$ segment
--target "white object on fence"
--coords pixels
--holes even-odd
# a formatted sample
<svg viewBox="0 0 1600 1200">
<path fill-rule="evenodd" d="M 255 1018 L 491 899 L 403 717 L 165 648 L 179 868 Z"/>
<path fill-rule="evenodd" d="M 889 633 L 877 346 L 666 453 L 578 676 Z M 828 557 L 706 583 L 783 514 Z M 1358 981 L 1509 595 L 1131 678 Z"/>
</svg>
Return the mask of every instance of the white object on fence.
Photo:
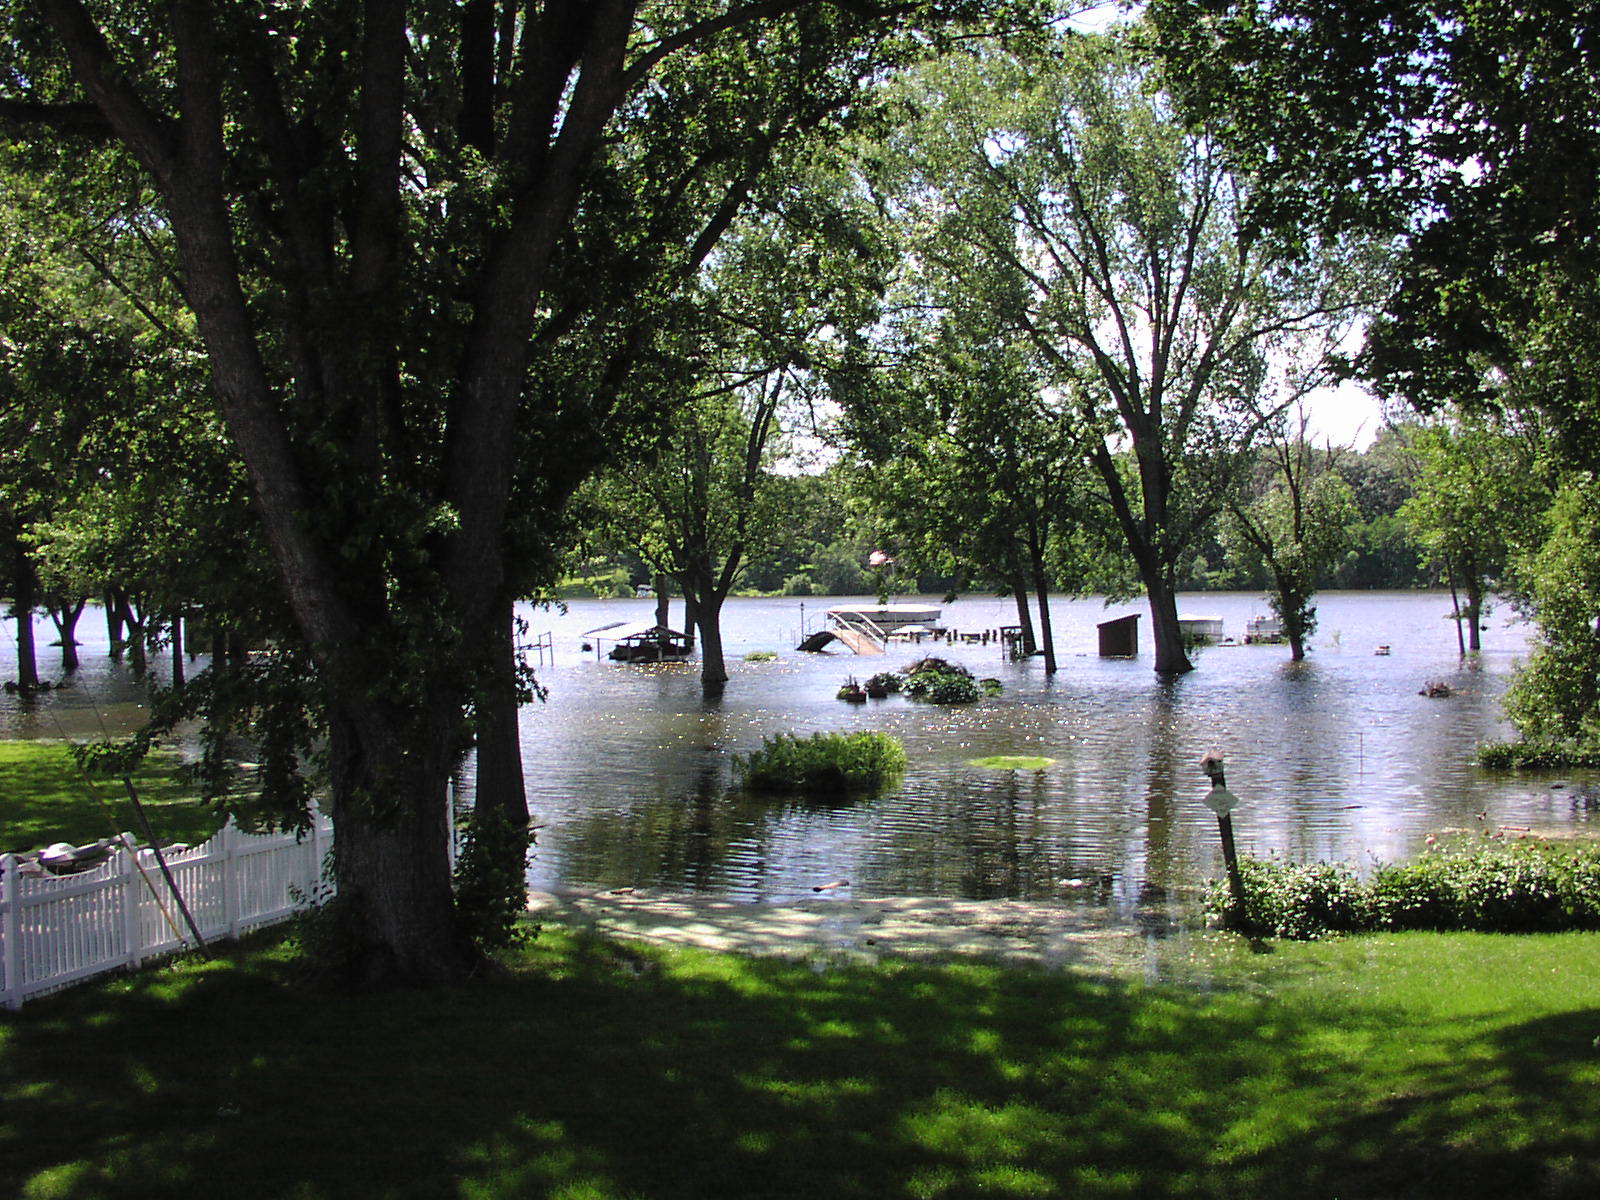
<svg viewBox="0 0 1600 1200">
<path fill-rule="evenodd" d="M 0 1006 L 17 1009 L 27 999 L 94 976 L 136 966 L 147 957 L 183 949 L 192 939 L 149 847 L 130 851 L 125 845 L 98 867 L 72 876 L 22 875 L 16 855 L 0 855 Z M 248 930 L 281 921 L 323 898 L 323 861 L 332 844 L 332 821 L 313 809 L 311 828 L 304 834 L 251 835 L 240 831 L 232 820 L 209 841 L 193 849 L 163 852 L 174 879 L 203 938 L 235 938 Z"/>
</svg>

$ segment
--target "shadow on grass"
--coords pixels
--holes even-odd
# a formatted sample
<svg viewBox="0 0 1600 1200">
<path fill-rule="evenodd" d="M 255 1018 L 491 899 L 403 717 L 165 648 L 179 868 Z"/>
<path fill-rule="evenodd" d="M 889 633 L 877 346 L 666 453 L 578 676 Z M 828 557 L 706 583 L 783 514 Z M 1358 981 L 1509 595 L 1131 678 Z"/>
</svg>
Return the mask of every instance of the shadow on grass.
<svg viewBox="0 0 1600 1200">
<path fill-rule="evenodd" d="M 38 1003 L 0 1023 L 0 1194 L 28 1197 L 549 1197 L 1380 1196 L 1594 1195 L 1600 1127 L 1592 1102 L 1595 1060 L 1573 1058 L 1600 1030 L 1600 1009 L 1523 1022 L 1478 1021 L 1427 1030 L 1408 1056 L 1406 1021 L 1377 1004 L 1333 1012 L 1284 1002 L 1252 986 L 1199 991 L 973 964 L 848 967 L 642 950 L 548 934 L 515 977 L 459 989 L 328 1001 L 281 988 L 289 966 L 281 950 L 258 943 L 242 971 L 233 963 L 185 966 Z"/>
</svg>

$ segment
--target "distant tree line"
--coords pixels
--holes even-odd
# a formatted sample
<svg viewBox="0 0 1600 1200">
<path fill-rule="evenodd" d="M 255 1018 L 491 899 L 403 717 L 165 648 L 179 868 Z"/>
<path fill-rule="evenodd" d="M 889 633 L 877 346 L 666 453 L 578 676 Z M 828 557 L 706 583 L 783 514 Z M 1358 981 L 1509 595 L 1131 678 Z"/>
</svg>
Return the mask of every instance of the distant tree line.
<svg viewBox="0 0 1600 1200">
<path fill-rule="evenodd" d="M 891 593 L 940 595 L 998 591 L 1006 581 L 972 578 L 935 562 L 919 563 L 891 532 L 897 524 L 862 487 L 863 469 L 856 464 L 843 464 L 812 474 L 774 474 L 769 485 L 785 494 L 784 506 L 794 517 L 771 541 L 752 548 L 737 591 L 746 595 L 872 595 L 885 588 Z M 1344 546 L 1333 563 L 1313 577 L 1316 589 L 1395 590 L 1449 587 L 1447 562 L 1430 550 L 1431 531 L 1418 526 L 1422 514 L 1407 510 L 1421 465 L 1414 443 L 1425 427 L 1413 422 L 1382 428 L 1364 449 L 1340 448 L 1335 469 L 1350 488 L 1354 506 L 1340 536 Z M 1248 553 L 1229 549 L 1220 525 L 1201 539 L 1194 555 L 1180 566 L 1178 578 L 1182 591 L 1265 590 L 1271 583 L 1266 566 Z M 594 540 L 585 540 L 564 565 L 567 594 L 633 595 L 638 587 L 653 588 L 655 573 L 635 551 L 597 552 Z M 891 550 L 896 560 L 892 571 L 872 567 L 868 559 L 878 549 Z M 1066 577 L 1051 582 L 1059 590 L 1078 590 L 1080 581 Z"/>
</svg>

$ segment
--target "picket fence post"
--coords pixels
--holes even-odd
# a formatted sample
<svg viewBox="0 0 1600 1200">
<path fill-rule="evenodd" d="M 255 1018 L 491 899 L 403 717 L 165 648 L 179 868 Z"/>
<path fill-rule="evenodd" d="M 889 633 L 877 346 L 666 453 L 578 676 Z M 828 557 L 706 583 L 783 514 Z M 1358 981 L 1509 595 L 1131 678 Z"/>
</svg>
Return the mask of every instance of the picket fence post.
<svg viewBox="0 0 1600 1200">
<path fill-rule="evenodd" d="M 143 961 L 145 948 L 143 934 L 143 923 L 140 919 L 140 905 L 142 897 L 141 878 L 136 849 L 129 843 L 127 835 L 123 835 L 123 843 L 117 852 L 117 874 L 123 919 L 126 965 L 131 969 L 135 968 Z"/>
<path fill-rule="evenodd" d="M 215 847 L 221 854 L 223 869 L 223 923 L 231 940 L 239 937 L 241 904 L 239 882 L 236 876 L 239 832 L 234 816 L 230 814 L 225 824 L 216 837 Z"/>
<path fill-rule="evenodd" d="M 0 995 L 6 1009 L 20 1009 L 22 1002 L 22 982 L 20 978 L 20 916 L 21 898 L 18 880 L 18 864 L 15 854 L 0 855 L 0 953 L 4 954 L 0 962 L 0 972 L 3 976 L 4 988 Z"/>
</svg>

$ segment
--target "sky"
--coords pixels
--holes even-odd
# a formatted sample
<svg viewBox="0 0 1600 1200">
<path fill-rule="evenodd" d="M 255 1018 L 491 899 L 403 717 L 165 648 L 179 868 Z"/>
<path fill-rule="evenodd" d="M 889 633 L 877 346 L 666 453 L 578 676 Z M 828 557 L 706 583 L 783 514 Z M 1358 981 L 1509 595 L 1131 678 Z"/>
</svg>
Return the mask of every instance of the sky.
<svg viewBox="0 0 1600 1200">
<path fill-rule="evenodd" d="M 1376 437 L 1384 423 L 1380 401 L 1360 384 L 1346 383 L 1334 389 L 1326 389 L 1308 398 L 1307 407 L 1310 418 L 1309 431 L 1313 440 L 1365 450 Z"/>
</svg>

